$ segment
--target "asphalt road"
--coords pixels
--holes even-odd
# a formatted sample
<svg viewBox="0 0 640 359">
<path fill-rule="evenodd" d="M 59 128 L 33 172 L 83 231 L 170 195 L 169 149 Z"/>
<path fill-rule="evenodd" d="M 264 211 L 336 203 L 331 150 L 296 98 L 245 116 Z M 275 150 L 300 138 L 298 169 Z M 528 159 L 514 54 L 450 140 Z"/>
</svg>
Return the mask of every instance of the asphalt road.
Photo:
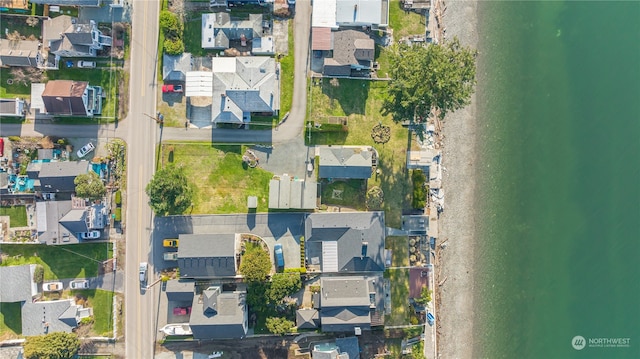
<svg viewBox="0 0 640 359">
<path fill-rule="evenodd" d="M 151 244 L 153 215 L 148 203 L 148 198 L 144 190 L 154 173 L 155 146 L 158 140 L 158 125 L 144 114 L 155 114 L 156 104 L 156 76 L 159 5 L 158 1 L 133 0 L 130 78 L 130 96 L 129 113 L 126 122 L 128 126 L 127 133 L 119 137 L 127 139 L 128 146 L 127 159 L 128 166 L 127 183 L 126 247 L 125 288 L 125 346 L 126 358 L 152 358 L 154 354 L 157 313 L 156 309 L 159 290 L 156 286 L 145 290 L 139 281 L 138 271 L 140 262 L 149 262 L 148 278 L 147 283 L 153 283 L 157 277 L 152 261 Z"/>
</svg>

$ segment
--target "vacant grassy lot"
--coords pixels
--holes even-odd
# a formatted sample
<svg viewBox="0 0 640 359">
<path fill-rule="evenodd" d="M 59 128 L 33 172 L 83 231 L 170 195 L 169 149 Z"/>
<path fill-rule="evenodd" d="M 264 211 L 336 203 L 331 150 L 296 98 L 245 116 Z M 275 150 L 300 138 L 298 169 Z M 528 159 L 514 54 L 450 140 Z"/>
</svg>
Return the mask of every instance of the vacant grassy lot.
<svg viewBox="0 0 640 359">
<path fill-rule="evenodd" d="M 30 93 L 31 89 L 30 84 L 26 85 L 15 80 L 11 85 L 7 84 L 7 79 L 14 79 L 14 77 L 11 73 L 11 68 L 0 68 L 0 97 L 5 98 L 25 98 L 30 97 Z"/>
<path fill-rule="evenodd" d="M 10 225 L 13 229 L 13 227 L 22 227 L 27 226 L 27 215 L 26 211 L 25 206 L 13 206 L 9 207 L 0 207 L 0 216 L 10 216 Z"/>
<path fill-rule="evenodd" d="M 318 123 L 326 123 L 329 116 L 342 116 L 348 119 L 348 132 L 332 132 L 322 133 L 312 132 L 311 139 L 311 144 L 359 145 L 371 145 L 379 152 L 378 166 L 379 174 L 374 173 L 372 177 L 368 182 L 368 187 L 380 186 L 385 194 L 383 208 L 386 213 L 386 224 L 392 227 L 400 228 L 402 210 L 409 202 L 410 184 L 406 167 L 406 155 L 407 149 L 410 144 L 408 130 L 392 120 L 391 116 L 381 114 L 382 106 L 386 93 L 386 82 L 381 81 L 351 80 L 332 80 L 324 79 L 321 84 L 313 85 L 311 89 L 310 112 L 310 119 Z M 371 137 L 371 129 L 380 123 L 385 126 L 389 126 L 391 130 L 390 140 L 385 144 L 375 144 Z"/>
<path fill-rule="evenodd" d="M 331 183 L 323 182 L 322 187 L 322 204 L 332 205 L 345 206 L 360 210 L 366 210 L 365 201 L 365 190 L 363 187 L 364 181 L 358 180 L 351 180 L 347 181 L 336 181 Z"/>
<path fill-rule="evenodd" d="M 410 35 L 425 35 L 426 31 L 425 24 L 425 17 L 415 12 L 403 10 L 402 3 L 398 0 L 391 0 L 389 4 L 389 25 L 393 30 L 394 39 L 398 40 L 402 37 Z"/>
<path fill-rule="evenodd" d="M 21 313 L 21 303 L 0 303 L 0 340 L 4 340 L 14 338 L 18 336 L 22 332 Z"/>
<path fill-rule="evenodd" d="M 84 244 L 80 244 L 61 246 L 52 246 L 36 244 L 21 245 L 23 244 L 4 244 L 0 245 L 0 251 L 8 257 L 3 258 L 1 265 L 6 266 L 28 264 L 39 264 L 43 266 L 44 270 L 44 280 L 50 280 L 68 278 L 74 278 L 93 277 L 98 275 L 98 268 L 101 262 L 112 256 L 112 247 L 110 243 L 88 243 Z"/>
<path fill-rule="evenodd" d="M 101 336 L 111 336 L 113 328 L 112 323 L 113 293 L 109 291 L 99 290 L 81 290 L 72 292 L 76 297 L 80 296 L 87 301 L 82 306 L 93 308 L 94 322 L 92 326 L 92 331 L 94 335 Z"/>
<path fill-rule="evenodd" d="M 391 314 L 386 317 L 385 325 L 405 325 L 409 324 L 409 316 L 410 314 L 408 297 L 409 295 L 409 269 L 387 269 L 391 285 Z"/>
<path fill-rule="evenodd" d="M 162 150 L 162 163 L 174 162 L 177 166 L 181 166 L 195 188 L 193 214 L 218 213 L 240 213 L 247 212 L 247 196 L 258 196 L 258 212 L 268 212 L 268 184 L 273 174 L 260 168 L 249 168 L 242 163 L 243 146 L 237 145 L 213 146 L 209 143 L 195 143 L 181 144 L 168 142 L 164 144 Z"/>
<path fill-rule="evenodd" d="M 280 112 L 279 119 L 282 119 L 285 114 L 291 110 L 292 102 L 294 79 L 294 46 L 293 25 L 293 21 L 288 21 L 288 54 L 280 60 L 281 70 L 281 85 Z"/>
</svg>

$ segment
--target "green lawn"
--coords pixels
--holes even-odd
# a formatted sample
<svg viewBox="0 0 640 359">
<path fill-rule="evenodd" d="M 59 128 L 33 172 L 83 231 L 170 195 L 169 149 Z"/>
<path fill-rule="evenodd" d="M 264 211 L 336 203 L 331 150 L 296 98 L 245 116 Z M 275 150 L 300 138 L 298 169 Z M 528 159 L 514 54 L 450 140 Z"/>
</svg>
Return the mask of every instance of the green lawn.
<svg viewBox="0 0 640 359">
<path fill-rule="evenodd" d="M 27 38 L 31 36 L 36 40 L 42 35 L 42 20 L 34 27 L 27 25 L 26 21 L 27 17 L 24 16 L 8 15 L 3 14 L 2 25 L 2 31 L 6 31 L 3 29 L 8 29 L 9 34 L 16 31 L 21 35 Z M 6 38 L 4 34 L 2 38 Z"/>
<path fill-rule="evenodd" d="M 364 182 L 361 180 L 349 180 L 347 181 L 336 181 L 332 183 L 323 182 L 321 187 L 322 189 L 322 204 L 344 206 L 351 207 L 358 210 L 366 210 L 365 189 L 363 186 Z"/>
<path fill-rule="evenodd" d="M 408 206 L 410 198 L 411 190 L 408 174 L 406 170 L 406 150 L 410 146 L 408 130 L 392 120 L 391 115 L 382 115 L 382 105 L 386 95 L 386 82 L 382 81 L 349 80 L 343 79 L 337 81 L 331 81 L 324 79 L 321 84 L 312 86 L 310 98 L 310 120 L 320 123 L 325 123 L 329 116 L 345 116 L 348 121 L 348 132 L 330 132 L 322 133 L 312 132 L 310 144 L 363 145 L 371 145 L 379 152 L 378 166 L 379 174 L 374 173 L 372 177 L 368 182 L 368 187 L 380 186 L 385 194 L 383 208 L 386 213 L 386 222 L 391 227 L 400 228 L 402 209 Z M 371 129 L 380 123 L 391 128 L 391 139 L 384 145 L 374 143 L 371 137 Z M 308 142 L 307 133 L 304 140 Z"/>
<path fill-rule="evenodd" d="M 93 308 L 94 321 L 92 329 L 93 333 L 98 336 L 111 336 L 113 328 L 112 324 L 113 292 L 102 290 L 81 290 L 77 291 L 72 291 L 72 294 L 81 296 L 88 301 L 82 306 Z"/>
<path fill-rule="evenodd" d="M 402 3 L 398 0 L 391 0 L 389 4 L 389 25 L 393 30 L 394 39 L 398 40 L 402 37 L 410 35 L 425 35 L 426 30 L 425 27 L 425 17 L 415 12 L 403 10 Z"/>
<path fill-rule="evenodd" d="M 205 56 L 208 51 L 202 48 L 202 12 L 188 12 L 185 17 L 183 37 L 185 48 L 185 52 L 190 52 L 194 57 L 199 56 Z"/>
<path fill-rule="evenodd" d="M 164 142 L 162 150 L 162 163 L 167 164 L 171 160 L 179 166 L 181 166 L 195 188 L 193 214 L 216 213 L 242 213 L 247 212 L 247 196 L 258 196 L 258 212 L 268 212 L 268 186 L 273 174 L 260 168 L 250 168 L 243 166 L 242 157 L 244 150 L 243 146 L 233 145 L 213 146 L 209 143 L 195 143 L 181 144 Z"/>
<path fill-rule="evenodd" d="M 93 260 L 103 261 L 112 256 L 112 247 L 110 243 L 87 243 L 85 244 L 80 244 L 60 246 L 53 246 L 38 244 L 4 244 L 0 245 L 0 251 L 9 257 L 3 259 L 0 265 L 5 266 L 28 264 L 39 264 L 43 266 L 44 270 L 44 280 L 50 280 L 68 278 L 74 278 L 93 277 L 98 275 L 98 271 L 99 263 Z"/>
<path fill-rule="evenodd" d="M 5 98 L 26 98 L 30 97 L 30 93 L 31 89 L 30 84 L 25 84 L 14 81 L 12 85 L 7 84 L 7 79 L 14 79 L 14 77 L 11 73 L 11 68 L 0 68 L 0 97 Z"/>
<path fill-rule="evenodd" d="M 21 304 L 18 302 L 14 303 L 0 303 L 0 340 L 8 339 L 20 335 L 22 331 L 21 314 Z"/>
<path fill-rule="evenodd" d="M 388 275 L 390 280 L 391 300 L 391 313 L 387 318 L 386 325 L 406 325 L 410 323 L 411 310 L 409 310 L 409 269 L 388 269 Z M 391 236 L 386 238 L 385 243 L 385 247 L 392 250 L 392 267 L 401 267 L 409 265 L 408 250 L 409 252 L 409 242 L 407 236 Z"/>
<path fill-rule="evenodd" d="M 10 207 L 0 207 L 0 216 L 10 216 L 10 225 L 12 228 L 19 227 L 23 227 L 27 226 L 27 214 L 25 206 L 14 206 Z"/>
<path fill-rule="evenodd" d="M 282 119 L 285 114 L 290 111 L 292 104 L 292 100 L 293 94 L 295 61 L 294 60 L 294 45 L 293 20 L 288 20 L 288 54 L 280 60 L 281 70 L 281 79 L 280 114 L 279 118 Z"/>
</svg>

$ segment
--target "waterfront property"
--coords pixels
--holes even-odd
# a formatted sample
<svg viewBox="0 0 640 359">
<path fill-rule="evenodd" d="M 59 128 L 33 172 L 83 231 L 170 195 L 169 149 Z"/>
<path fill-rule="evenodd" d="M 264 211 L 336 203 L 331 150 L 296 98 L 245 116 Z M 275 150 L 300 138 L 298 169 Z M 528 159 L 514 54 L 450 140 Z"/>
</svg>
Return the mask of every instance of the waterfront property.
<svg viewBox="0 0 640 359">
<path fill-rule="evenodd" d="M 377 161 L 377 154 L 373 147 L 365 146 L 316 146 L 316 154 L 319 158 L 318 171 L 318 177 L 322 179 L 369 179 L 372 174 L 372 167 Z"/>
</svg>

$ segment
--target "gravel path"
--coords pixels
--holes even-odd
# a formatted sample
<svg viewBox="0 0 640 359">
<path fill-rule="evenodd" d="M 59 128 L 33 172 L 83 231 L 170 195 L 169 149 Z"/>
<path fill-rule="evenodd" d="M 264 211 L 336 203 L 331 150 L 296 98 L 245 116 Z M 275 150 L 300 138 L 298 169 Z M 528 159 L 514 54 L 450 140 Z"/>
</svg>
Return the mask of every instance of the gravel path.
<svg viewBox="0 0 640 359">
<path fill-rule="evenodd" d="M 470 105 L 447 116 L 444 125 L 444 142 L 443 165 L 445 169 L 442 181 L 446 196 L 446 208 L 441 217 L 440 234 L 440 243 L 446 242 L 446 249 L 439 249 L 437 283 L 443 283 L 438 292 L 438 352 L 440 358 L 474 358 L 474 289 L 473 272 L 475 268 L 474 257 L 474 248 L 476 244 L 474 206 L 476 198 L 477 135 L 476 100 L 474 95 Z M 457 36 L 463 45 L 477 48 L 478 42 L 476 9 L 478 3 L 467 1 L 446 1 L 446 9 L 443 20 L 446 30 L 446 40 Z"/>
</svg>

